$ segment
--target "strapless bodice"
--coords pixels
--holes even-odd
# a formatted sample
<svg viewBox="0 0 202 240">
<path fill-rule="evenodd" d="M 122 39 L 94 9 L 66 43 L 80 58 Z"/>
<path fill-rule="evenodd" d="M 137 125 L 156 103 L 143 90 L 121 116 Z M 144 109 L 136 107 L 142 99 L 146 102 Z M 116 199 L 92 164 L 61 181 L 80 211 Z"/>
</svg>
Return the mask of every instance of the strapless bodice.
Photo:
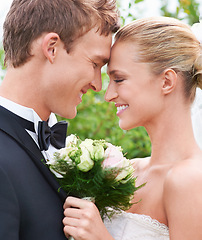
<svg viewBox="0 0 202 240">
<path fill-rule="evenodd" d="M 150 216 L 145 215 L 122 212 L 121 213 L 114 215 L 110 220 L 106 219 L 104 221 L 105 225 L 110 233 L 114 238 L 116 240 L 169 240 L 169 230 L 167 226 L 150 217 Z"/>
</svg>

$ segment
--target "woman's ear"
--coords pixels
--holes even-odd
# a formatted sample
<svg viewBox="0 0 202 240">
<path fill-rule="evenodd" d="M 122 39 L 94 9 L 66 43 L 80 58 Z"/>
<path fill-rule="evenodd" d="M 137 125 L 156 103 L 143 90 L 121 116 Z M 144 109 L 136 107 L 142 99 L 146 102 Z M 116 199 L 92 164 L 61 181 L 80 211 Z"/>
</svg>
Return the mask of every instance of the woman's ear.
<svg viewBox="0 0 202 240">
<path fill-rule="evenodd" d="M 163 74 L 162 85 L 162 91 L 164 95 L 171 93 L 175 88 L 177 83 L 177 74 L 174 70 L 170 69 L 166 69 L 168 70 L 165 70 Z"/>
<path fill-rule="evenodd" d="M 57 53 L 57 49 L 60 41 L 60 38 L 58 34 L 56 33 L 51 33 L 53 32 L 46 34 L 43 39 L 42 45 L 42 49 L 44 56 L 48 59 L 50 63 L 53 63 Z"/>
</svg>

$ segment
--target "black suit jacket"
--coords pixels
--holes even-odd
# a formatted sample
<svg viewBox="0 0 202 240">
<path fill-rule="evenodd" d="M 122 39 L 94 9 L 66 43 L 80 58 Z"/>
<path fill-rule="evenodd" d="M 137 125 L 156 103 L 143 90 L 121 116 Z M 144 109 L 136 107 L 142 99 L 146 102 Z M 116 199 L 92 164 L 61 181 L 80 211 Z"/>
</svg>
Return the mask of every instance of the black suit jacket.
<svg viewBox="0 0 202 240">
<path fill-rule="evenodd" d="M 63 217 L 63 205 L 66 195 L 62 190 L 58 193 L 59 186 L 53 175 L 49 170 L 42 162 L 43 156 L 35 143 L 25 129 L 21 127 L 17 121 L 13 118 L 13 114 L 4 108 L 0 106 L 0 239 L 5 240 L 65 240 L 62 221 Z"/>
</svg>

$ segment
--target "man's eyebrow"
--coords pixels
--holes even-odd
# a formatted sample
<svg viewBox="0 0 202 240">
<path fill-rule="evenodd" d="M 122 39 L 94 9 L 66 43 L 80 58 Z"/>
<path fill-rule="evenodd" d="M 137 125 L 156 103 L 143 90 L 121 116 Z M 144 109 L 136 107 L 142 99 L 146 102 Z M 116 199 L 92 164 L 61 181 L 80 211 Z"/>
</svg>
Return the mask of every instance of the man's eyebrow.
<svg viewBox="0 0 202 240">
<path fill-rule="evenodd" d="M 98 61 L 102 61 L 100 62 L 104 64 L 102 65 L 104 65 L 109 62 L 109 58 L 107 58 L 102 55 L 96 55 L 96 57 L 95 55 L 93 59 Z"/>
<path fill-rule="evenodd" d="M 102 62 L 103 62 L 104 65 L 108 63 L 109 62 L 109 58 L 104 58 Z"/>
</svg>

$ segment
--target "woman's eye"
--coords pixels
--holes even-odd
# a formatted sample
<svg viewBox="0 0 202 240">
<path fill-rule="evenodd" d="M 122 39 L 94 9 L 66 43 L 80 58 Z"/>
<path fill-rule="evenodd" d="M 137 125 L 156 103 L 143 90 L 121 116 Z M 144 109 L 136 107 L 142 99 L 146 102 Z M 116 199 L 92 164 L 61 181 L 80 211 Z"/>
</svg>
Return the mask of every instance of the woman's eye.
<svg viewBox="0 0 202 240">
<path fill-rule="evenodd" d="M 125 80 L 123 79 L 115 79 L 114 82 L 119 83 L 123 82 Z"/>
</svg>

